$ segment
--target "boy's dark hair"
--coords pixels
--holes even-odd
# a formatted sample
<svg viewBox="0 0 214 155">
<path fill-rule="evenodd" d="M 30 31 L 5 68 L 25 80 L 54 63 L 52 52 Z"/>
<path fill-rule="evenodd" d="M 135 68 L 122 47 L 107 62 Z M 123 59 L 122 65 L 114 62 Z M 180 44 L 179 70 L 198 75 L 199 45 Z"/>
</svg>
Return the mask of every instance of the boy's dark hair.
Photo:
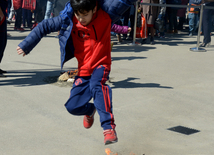
<svg viewBox="0 0 214 155">
<path fill-rule="evenodd" d="M 75 13 L 78 13 L 79 10 L 80 13 L 84 13 L 84 11 L 90 12 L 88 11 L 93 10 L 96 5 L 97 0 L 70 0 L 71 7 L 72 7 Z"/>
</svg>

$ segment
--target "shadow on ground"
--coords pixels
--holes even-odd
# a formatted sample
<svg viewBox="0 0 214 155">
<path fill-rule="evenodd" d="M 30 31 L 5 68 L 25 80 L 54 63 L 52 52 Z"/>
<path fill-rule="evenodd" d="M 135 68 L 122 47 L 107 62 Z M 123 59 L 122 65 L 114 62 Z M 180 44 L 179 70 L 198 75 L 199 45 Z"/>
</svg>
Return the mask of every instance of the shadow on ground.
<svg viewBox="0 0 214 155">
<path fill-rule="evenodd" d="M 132 81 L 140 78 L 129 77 L 126 79 L 121 81 L 115 82 L 110 81 L 110 83 L 114 86 L 110 87 L 113 89 L 120 88 L 146 88 L 144 87 L 151 88 L 162 88 L 169 89 L 173 89 L 173 87 L 165 86 L 161 86 L 160 84 L 154 83 L 140 83 L 132 82 Z"/>
<path fill-rule="evenodd" d="M 22 70 L 14 71 L 12 70 L 7 72 L 9 73 L 5 74 L 8 77 L 4 78 L 0 78 L 0 86 L 8 85 L 12 85 L 18 87 L 33 86 L 38 85 L 42 85 L 49 84 L 57 82 L 57 80 L 60 74 L 60 70 L 49 70 L 43 69 L 45 70 Z"/>
</svg>

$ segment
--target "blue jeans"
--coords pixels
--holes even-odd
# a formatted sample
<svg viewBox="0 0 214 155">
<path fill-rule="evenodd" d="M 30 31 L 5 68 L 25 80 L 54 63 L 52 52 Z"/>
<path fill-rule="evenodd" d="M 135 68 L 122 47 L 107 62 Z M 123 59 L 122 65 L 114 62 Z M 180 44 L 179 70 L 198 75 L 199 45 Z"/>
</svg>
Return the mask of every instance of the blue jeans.
<svg viewBox="0 0 214 155">
<path fill-rule="evenodd" d="M 49 1 L 47 1 L 46 11 L 44 19 L 49 19 L 51 14 L 52 8 L 53 10 L 53 2 Z"/>
<path fill-rule="evenodd" d="M 189 24 L 189 32 L 197 31 L 195 30 L 198 28 L 199 20 L 199 15 L 194 13 L 190 13 L 188 14 Z"/>
</svg>

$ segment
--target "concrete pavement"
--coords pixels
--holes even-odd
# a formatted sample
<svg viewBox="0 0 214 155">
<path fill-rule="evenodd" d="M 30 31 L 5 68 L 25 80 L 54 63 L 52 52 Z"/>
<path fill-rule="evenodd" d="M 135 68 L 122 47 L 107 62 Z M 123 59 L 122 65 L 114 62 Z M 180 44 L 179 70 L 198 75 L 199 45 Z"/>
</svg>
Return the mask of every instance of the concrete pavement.
<svg viewBox="0 0 214 155">
<path fill-rule="evenodd" d="M 30 31 L 22 32 L 12 31 L 12 25 L 7 28 L 12 37 L 8 39 L 7 47 L 0 68 L 8 71 L 7 78 L 0 78 L 0 121 L 1 119 L 0 128 L 0 155 L 106 155 L 105 148 L 111 148 L 112 154 L 125 155 L 193 155 L 210 155 L 214 154 L 214 103 L 213 105 L 214 97 L 214 69 L 213 65 L 214 55 L 214 46 L 208 47 L 206 52 L 191 52 L 189 49 L 196 46 L 196 36 L 189 38 L 186 32 L 174 35 L 169 35 L 164 39 L 155 39 L 156 45 L 130 46 L 126 42 L 115 44 L 112 51 L 112 70 L 110 76 L 110 85 L 113 91 L 113 110 L 115 117 L 116 129 L 119 141 L 115 144 L 106 146 L 103 143 L 103 134 L 100 126 L 98 114 L 95 115 L 95 122 L 91 129 L 84 129 L 82 122 L 83 117 L 70 116 L 64 107 L 64 103 L 67 101 L 71 87 L 68 85 L 62 85 L 51 82 L 51 78 L 58 77 L 60 70 L 60 54 L 58 40 L 54 36 L 58 33 L 53 33 L 43 38 L 42 40 L 30 54 L 24 57 L 17 55 L 16 50 L 17 45 L 25 38 Z M 76 69 L 77 63 L 74 58 L 65 64 L 64 70 Z M 185 128 L 179 132 L 171 131 L 167 129 L 177 126 L 181 126 Z M 181 133 L 183 131 L 187 133 L 189 129 L 200 131 L 189 135 Z M 112 41 L 117 42 L 115 37 L 112 37 Z M 212 36 L 212 44 L 214 45 L 214 39 Z"/>
</svg>

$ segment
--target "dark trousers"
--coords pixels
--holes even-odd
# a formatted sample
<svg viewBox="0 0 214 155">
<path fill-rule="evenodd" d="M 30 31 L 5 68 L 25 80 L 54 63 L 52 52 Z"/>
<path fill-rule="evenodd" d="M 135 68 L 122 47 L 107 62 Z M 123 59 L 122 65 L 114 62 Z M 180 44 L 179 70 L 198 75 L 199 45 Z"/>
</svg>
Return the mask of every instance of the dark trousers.
<svg viewBox="0 0 214 155">
<path fill-rule="evenodd" d="M 20 8 L 14 12 L 16 12 L 16 14 L 15 27 L 18 28 L 22 27 L 21 26 L 22 20 L 22 8 Z"/>
<path fill-rule="evenodd" d="M 26 26 L 26 22 L 27 22 L 27 26 L 30 27 L 32 26 L 32 14 L 31 10 L 23 9 L 22 9 L 23 23 L 24 28 Z"/>
<path fill-rule="evenodd" d="M 7 30 L 6 19 L 0 26 L 0 64 L 3 57 L 4 52 L 7 42 Z"/>
<path fill-rule="evenodd" d="M 96 109 L 98 113 L 100 117 L 100 119 L 101 125 L 104 130 L 109 129 L 114 129 L 115 127 L 114 121 L 114 117 L 112 113 L 112 93 L 111 88 L 107 85 L 105 83 L 109 78 L 109 70 L 102 66 L 98 66 L 94 71 L 91 76 L 83 77 L 76 77 L 73 86 L 72 90 L 71 88 L 70 96 L 67 102 L 66 102 L 65 106 L 70 114 L 77 115 L 91 115 L 96 107 Z M 93 97 L 94 104 L 90 103 L 90 101 Z"/>
<path fill-rule="evenodd" d="M 46 10 L 46 8 L 47 0 L 37 0 L 36 3 L 36 10 L 34 12 L 35 17 L 35 21 L 36 23 L 40 23 L 44 18 Z"/>
<path fill-rule="evenodd" d="M 202 24 L 203 30 L 202 28 L 204 36 L 203 42 L 205 43 L 209 43 L 211 41 L 211 37 L 210 35 L 212 27 L 211 21 L 212 23 L 211 17 L 214 11 L 212 10 L 214 9 L 204 9 L 203 14 L 202 20 Z"/>
<path fill-rule="evenodd" d="M 169 8 L 168 11 L 169 25 L 169 30 L 177 30 L 177 9 Z"/>
<path fill-rule="evenodd" d="M 123 23 L 124 26 L 128 26 L 129 19 L 130 15 L 130 7 L 123 15 L 124 20 Z M 124 37 L 127 37 L 127 34 L 123 34 Z"/>
</svg>

